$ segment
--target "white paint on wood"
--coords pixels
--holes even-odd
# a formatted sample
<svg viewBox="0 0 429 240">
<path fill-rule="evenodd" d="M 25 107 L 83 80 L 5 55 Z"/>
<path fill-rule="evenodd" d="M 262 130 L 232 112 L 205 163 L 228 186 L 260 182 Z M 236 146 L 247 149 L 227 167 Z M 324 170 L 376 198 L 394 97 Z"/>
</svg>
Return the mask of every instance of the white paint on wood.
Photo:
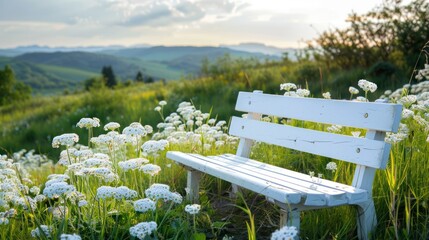
<svg viewBox="0 0 429 240">
<path fill-rule="evenodd" d="M 377 220 L 376 218 L 374 202 L 371 200 L 369 201 L 358 205 L 357 227 L 358 238 L 361 240 L 366 240 L 371 239 L 371 234 L 374 230 L 377 224 Z"/>
<path fill-rule="evenodd" d="M 285 209 L 281 209 L 280 212 L 280 228 L 284 227 L 285 226 L 295 226 L 299 234 L 300 228 L 300 211 L 298 210 Z"/>
<path fill-rule="evenodd" d="M 230 154 L 218 156 L 229 160 L 234 162 L 242 168 L 249 169 L 258 169 L 255 171 L 259 171 L 264 173 L 267 175 L 275 177 L 280 177 L 284 181 L 291 181 L 309 187 L 317 181 L 317 179 L 306 174 L 299 173 L 294 171 L 272 165 L 254 160 L 240 157 Z M 368 192 L 364 190 L 347 185 L 324 179 L 319 183 L 314 186 L 320 185 L 324 187 L 318 189 L 318 190 L 327 189 L 325 193 L 330 195 L 330 189 L 341 191 L 345 193 L 347 197 L 348 204 L 354 204 L 366 201 L 368 200 Z M 332 192 L 331 200 L 332 201 L 328 200 L 328 206 L 340 205 L 340 203 L 335 203 L 334 199 L 335 192 Z"/>
<path fill-rule="evenodd" d="M 253 191 L 260 194 L 265 195 L 271 196 L 278 201 L 292 204 L 296 204 L 301 202 L 301 193 L 292 189 L 285 187 L 272 184 L 264 180 L 259 179 L 255 178 L 249 178 L 248 175 L 234 171 L 228 168 L 223 167 L 204 160 L 203 158 L 198 158 L 194 156 L 187 154 L 179 152 L 171 151 L 167 153 L 167 157 L 175 161 L 185 165 L 190 166 L 197 170 L 211 175 L 220 178 L 224 180 L 238 185 Z"/>
<path fill-rule="evenodd" d="M 198 203 L 199 201 L 199 184 L 201 176 L 201 172 L 194 170 L 188 170 L 187 177 L 187 199 L 192 202 L 194 203 Z"/>
<path fill-rule="evenodd" d="M 237 156 L 239 156 L 247 158 L 250 156 L 251 150 L 252 145 L 253 147 L 254 142 L 252 139 L 240 138 L 239 144 L 236 153 Z M 247 116 L 248 119 L 259 120 L 260 120 L 262 114 L 249 112 Z M 237 197 L 237 192 L 240 190 L 238 186 L 234 184 L 232 184 L 232 190 L 230 194 L 230 197 L 235 198 Z M 262 94 L 262 91 L 258 90 L 256 90 L 252 93 L 258 94 Z"/>
<path fill-rule="evenodd" d="M 329 124 L 336 124 L 346 126 L 384 131 L 388 131 L 397 132 L 402 111 L 402 105 L 396 104 L 391 104 L 368 102 L 360 102 L 341 100 L 336 100 L 312 98 L 308 98 L 290 97 L 278 95 L 264 94 L 255 94 L 247 92 L 240 92 L 236 104 L 236 110 L 246 112 L 255 112 L 267 115 Z"/>
<path fill-rule="evenodd" d="M 242 137 L 301 151 L 346 161 L 353 163 L 377 168 L 381 167 L 385 151 L 386 143 L 381 141 L 342 135 L 306 129 L 285 125 L 233 117 L 230 128 L 230 134 L 236 136 Z"/>
</svg>

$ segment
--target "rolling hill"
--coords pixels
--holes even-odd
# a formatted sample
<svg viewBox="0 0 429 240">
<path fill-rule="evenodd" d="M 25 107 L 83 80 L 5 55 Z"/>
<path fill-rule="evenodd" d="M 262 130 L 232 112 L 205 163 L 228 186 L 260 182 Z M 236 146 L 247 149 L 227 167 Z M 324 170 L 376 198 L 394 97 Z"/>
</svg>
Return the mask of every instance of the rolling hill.
<svg viewBox="0 0 429 240">
<path fill-rule="evenodd" d="M 268 55 L 261 53 L 241 51 L 223 47 L 209 47 L 175 46 L 171 47 L 163 46 L 157 46 L 153 47 L 125 48 L 108 48 L 98 52 L 84 51 L 53 51 L 49 48 L 44 52 L 29 52 L 13 57 L 0 57 L 0 68 L 7 64 L 14 69 L 17 79 L 22 81 L 32 87 L 35 93 L 42 93 L 40 94 L 61 92 L 66 89 L 71 90 L 80 89 L 83 85 L 83 81 L 91 77 L 99 75 L 103 66 L 112 66 L 116 75 L 122 80 L 134 79 L 138 71 L 142 71 L 144 75 L 153 77 L 155 79 L 177 80 L 184 76 L 198 74 L 203 58 L 213 62 L 218 58 L 228 54 L 233 58 L 255 58 L 261 60 L 269 59 L 274 60 L 279 58 L 278 56 Z M 92 51 L 96 48 L 91 48 Z"/>
</svg>

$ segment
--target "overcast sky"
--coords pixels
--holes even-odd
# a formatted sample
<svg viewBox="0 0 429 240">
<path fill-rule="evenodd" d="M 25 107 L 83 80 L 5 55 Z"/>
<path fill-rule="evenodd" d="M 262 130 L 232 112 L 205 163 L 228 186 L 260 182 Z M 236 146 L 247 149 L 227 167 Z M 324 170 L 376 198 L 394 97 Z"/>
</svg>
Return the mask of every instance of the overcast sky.
<svg viewBox="0 0 429 240">
<path fill-rule="evenodd" d="M 383 0 L 0 0 L 0 48 L 6 48 L 27 45 L 70 46 L 117 45 L 131 46 L 136 44 L 216 46 L 220 44 L 235 44 L 245 42 L 257 42 L 280 47 L 305 47 L 303 41 L 316 37 L 317 33 L 331 28 L 347 26 L 345 20 L 350 12 L 365 13 L 380 4 Z"/>
</svg>

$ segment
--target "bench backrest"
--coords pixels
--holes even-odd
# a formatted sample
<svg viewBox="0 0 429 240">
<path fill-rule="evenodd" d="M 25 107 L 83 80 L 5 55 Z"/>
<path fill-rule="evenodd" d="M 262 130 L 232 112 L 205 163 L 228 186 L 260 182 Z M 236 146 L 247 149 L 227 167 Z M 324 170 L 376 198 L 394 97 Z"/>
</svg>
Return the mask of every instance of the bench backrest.
<svg viewBox="0 0 429 240">
<path fill-rule="evenodd" d="M 233 117 L 230 128 L 230 134 L 241 138 L 237 154 L 249 158 L 251 144 L 255 141 L 263 142 L 301 151 L 358 164 L 362 171 L 365 168 L 382 169 L 386 167 L 391 145 L 384 141 L 385 132 L 397 132 L 402 112 L 402 105 L 376 102 L 357 102 L 353 101 L 290 97 L 279 95 L 264 94 L 260 92 L 240 92 L 236 104 L 236 110 L 249 113 L 247 118 Z M 332 124 L 367 129 L 366 138 L 361 138 L 302 128 L 281 124 L 260 121 L 260 115 L 266 115 L 284 118 L 301 120 L 319 123 Z"/>
</svg>

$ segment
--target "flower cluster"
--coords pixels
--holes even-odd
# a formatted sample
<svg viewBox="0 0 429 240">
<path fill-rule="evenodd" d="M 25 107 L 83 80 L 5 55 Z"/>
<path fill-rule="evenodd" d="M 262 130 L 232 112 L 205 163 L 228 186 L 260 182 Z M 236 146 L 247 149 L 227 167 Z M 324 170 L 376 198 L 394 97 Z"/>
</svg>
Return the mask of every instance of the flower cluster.
<svg viewBox="0 0 429 240">
<path fill-rule="evenodd" d="M 116 122 L 110 122 L 106 124 L 105 123 L 104 130 L 107 131 L 114 131 L 119 128 L 120 128 L 120 124 Z"/>
<path fill-rule="evenodd" d="M 150 175 L 151 176 L 157 175 L 161 170 L 161 167 L 157 165 L 151 164 L 147 164 L 142 166 L 141 166 L 139 170 L 145 173 Z"/>
<path fill-rule="evenodd" d="M 128 126 L 123 129 L 122 133 L 128 136 L 133 137 L 142 137 L 146 136 L 149 132 L 148 133 L 147 128 L 143 127 L 140 123 L 136 122 L 133 122 Z"/>
<path fill-rule="evenodd" d="M 56 182 L 52 183 L 43 190 L 43 196 L 44 194 L 47 198 L 54 199 L 52 198 L 57 198 L 66 194 L 68 194 L 74 191 L 75 191 L 75 187 L 73 185 L 69 185 L 69 184 L 65 182 L 59 181 L 60 182 Z"/>
<path fill-rule="evenodd" d="M 143 213 L 149 211 L 154 211 L 156 208 L 155 202 L 152 200 L 148 198 L 144 198 L 146 199 L 141 199 L 134 202 L 134 208 L 136 212 L 141 212 Z"/>
<path fill-rule="evenodd" d="M 271 240 L 293 240 L 297 235 L 298 231 L 297 231 L 296 227 L 292 226 L 285 226 L 280 229 L 272 233 Z"/>
<path fill-rule="evenodd" d="M 54 227 L 45 225 L 41 225 L 35 229 L 34 228 L 31 232 L 32 237 L 43 238 L 50 238 L 51 236 L 52 230 L 53 232 L 53 228 Z"/>
<path fill-rule="evenodd" d="M 358 86 L 362 89 L 363 89 L 364 92 L 368 92 L 369 91 L 373 93 L 374 92 L 377 90 L 377 86 L 376 84 L 371 82 L 364 79 L 362 79 L 358 81 Z"/>
<path fill-rule="evenodd" d="M 5 225 L 9 224 L 9 218 L 10 218 L 14 217 L 17 213 L 17 212 L 14 208 L 10 209 L 4 212 L 0 212 L 0 225 Z"/>
<path fill-rule="evenodd" d="M 94 117 L 95 118 L 84 118 L 80 119 L 80 120 L 77 124 L 78 127 L 83 128 L 87 128 L 87 129 L 95 127 L 99 127 L 100 125 L 100 121 L 99 119 Z"/>
<path fill-rule="evenodd" d="M 75 234 L 61 234 L 60 239 L 61 240 L 81 240 L 81 237 L 79 235 Z"/>
<path fill-rule="evenodd" d="M 201 208 L 202 207 L 198 204 L 194 204 L 190 205 L 189 204 L 185 206 L 185 211 L 190 214 L 193 215 L 198 214 Z"/>
<path fill-rule="evenodd" d="M 173 192 L 170 191 L 170 187 L 168 185 L 162 184 L 154 184 L 149 187 L 149 188 L 145 190 L 145 196 L 151 199 L 158 200 L 162 199 L 164 201 L 172 201 L 179 204 L 183 201 L 182 197 L 179 193 Z"/>
<path fill-rule="evenodd" d="M 425 77 L 428 81 L 429 79 L 429 64 L 424 64 L 424 69 L 419 70 L 416 76 L 414 77 L 419 81 L 420 81 L 424 79 Z"/>
<path fill-rule="evenodd" d="M 122 161 L 118 163 L 119 168 L 120 168 L 124 171 L 134 170 L 139 168 L 144 164 L 148 163 L 150 161 L 144 158 L 133 158 L 135 159 L 131 159 L 124 161 Z"/>
<path fill-rule="evenodd" d="M 65 146 L 72 146 L 79 141 L 79 137 L 77 134 L 71 133 L 67 133 L 59 136 L 54 137 L 52 143 L 52 147 L 55 148 L 59 148 L 60 145 Z"/>
<path fill-rule="evenodd" d="M 283 94 L 286 96 L 297 97 L 306 97 L 310 96 L 310 91 L 307 89 L 302 89 L 297 87 L 296 84 L 292 83 L 282 83 L 284 84 L 280 84 L 280 90 L 284 90 L 287 91 Z M 296 91 L 291 91 L 294 89 L 296 89 Z"/>
<path fill-rule="evenodd" d="M 120 200 L 124 199 L 129 200 L 137 197 L 137 192 L 133 190 L 132 190 L 125 186 L 115 187 L 106 186 L 102 186 L 97 189 L 97 193 L 96 195 L 97 199 L 100 199 L 105 200 L 109 198 L 115 198 L 116 200 Z"/>
<path fill-rule="evenodd" d="M 216 120 L 210 118 L 210 114 L 201 112 L 200 110 L 196 110 L 192 104 L 188 102 L 183 102 L 179 104 L 179 106 L 176 113 L 175 111 L 165 118 L 164 122 L 158 124 L 157 127 L 160 131 L 153 135 L 153 140 L 157 140 L 166 139 L 171 144 L 191 144 L 195 146 L 199 146 L 203 145 L 204 149 L 209 149 L 215 146 L 217 141 L 223 141 L 223 144 L 228 145 L 234 145 L 238 142 L 238 138 L 229 135 L 225 133 L 227 129 L 225 121 L 218 121 L 216 124 Z"/>
<path fill-rule="evenodd" d="M 332 170 L 330 171 L 335 172 L 337 169 L 337 164 L 334 162 L 330 162 L 326 165 L 326 169 L 328 170 Z"/>
<path fill-rule="evenodd" d="M 142 222 L 137 224 L 129 229 L 131 236 L 135 237 L 139 239 L 145 239 L 146 236 L 150 236 L 157 228 L 157 223 L 153 221 L 149 222 Z"/>
<path fill-rule="evenodd" d="M 169 143 L 167 140 L 162 139 L 157 141 L 155 140 L 150 140 L 145 142 L 141 147 L 142 151 L 145 156 L 150 155 L 155 155 L 155 157 L 158 153 L 159 152 L 165 150 L 166 147 L 168 147 Z"/>
</svg>

